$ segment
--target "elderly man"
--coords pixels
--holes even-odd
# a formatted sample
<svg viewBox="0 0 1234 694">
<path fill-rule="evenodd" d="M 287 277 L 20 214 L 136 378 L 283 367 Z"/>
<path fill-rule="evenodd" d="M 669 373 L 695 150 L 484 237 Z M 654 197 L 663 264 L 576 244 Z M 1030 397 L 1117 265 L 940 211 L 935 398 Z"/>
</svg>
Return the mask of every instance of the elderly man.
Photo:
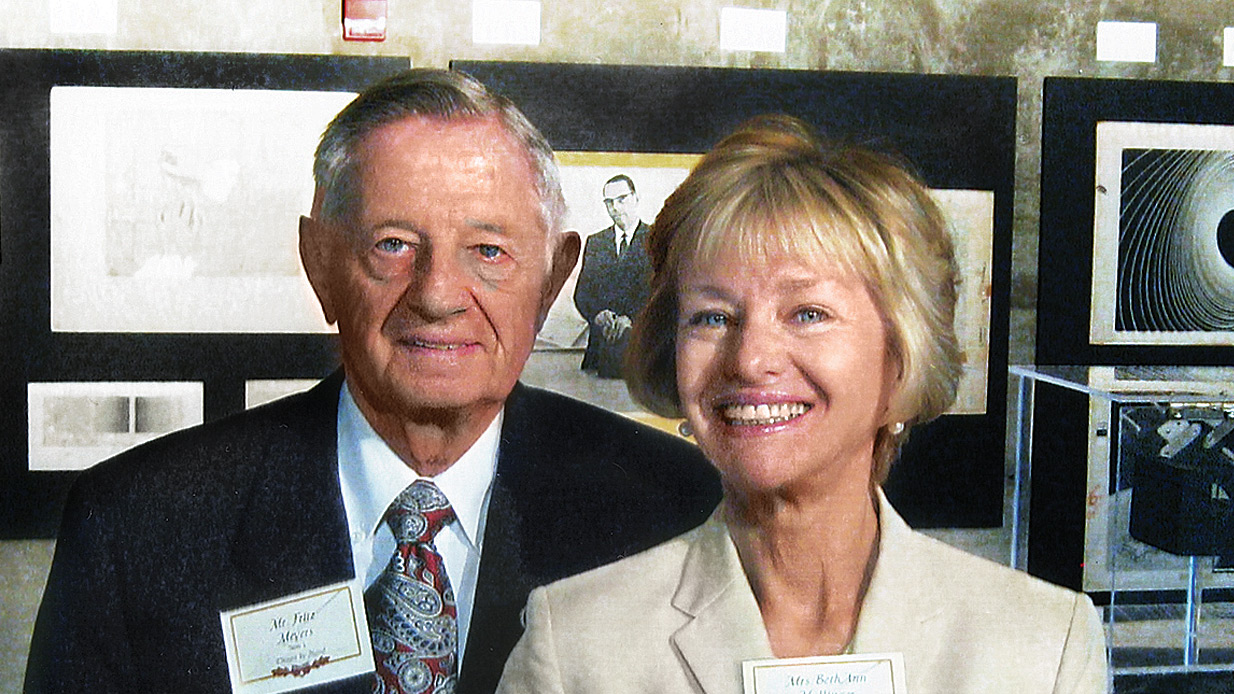
<svg viewBox="0 0 1234 694">
<path fill-rule="evenodd" d="M 519 614 L 530 588 L 640 550 L 702 522 L 719 496 L 716 477 L 692 446 L 609 413 L 517 382 L 541 322 L 578 258 L 579 236 L 561 230 L 564 207 L 551 149 L 513 105 L 457 73 L 416 69 L 373 86 L 340 113 L 324 133 L 315 164 L 316 193 L 311 216 L 301 220 L 300 249 L 305 269 L 328 320 L 338 324 L 342 370 L 308 393 L 155 441 L 85 472 L 71 494 L 36 631 L 27 678 L 27 691 L 284 691 L 315 682 L 330 691 L 491 691 L 521 630 Z M 366 614 L 376 672 L 332 640 Z M 307 600 L 362 592 L 364 608 L 346 609 L 346 600 Z M 356 591 L 311 592 L 350 581 Z"/>
</svg>

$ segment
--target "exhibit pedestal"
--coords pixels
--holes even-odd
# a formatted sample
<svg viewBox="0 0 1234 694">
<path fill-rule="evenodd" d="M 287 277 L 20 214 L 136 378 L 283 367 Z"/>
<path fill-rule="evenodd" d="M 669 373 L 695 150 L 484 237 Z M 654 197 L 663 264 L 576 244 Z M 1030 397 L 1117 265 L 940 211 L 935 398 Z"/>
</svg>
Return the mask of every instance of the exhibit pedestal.
<svg viewBox="0 0 1234 694">
<path fill-rule="evenodd" d="M 1234 670 L 1234 369 L 1219 367 L 1012 366 L 1010 372 L 1019 392 L 1013 410 L 1015 457 L 1011 564 L 1047 579 L 1088 592 L 1103 611 L 1114 675 Z"/>
</svg>

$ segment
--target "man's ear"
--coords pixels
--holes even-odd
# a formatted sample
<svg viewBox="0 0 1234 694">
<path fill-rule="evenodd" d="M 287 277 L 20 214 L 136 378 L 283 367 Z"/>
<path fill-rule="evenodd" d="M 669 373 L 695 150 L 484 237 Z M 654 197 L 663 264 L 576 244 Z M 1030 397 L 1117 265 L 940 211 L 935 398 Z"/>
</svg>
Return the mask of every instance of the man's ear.
<svg viewBox="0 0 1234 694">
<path fill-rule="evenodd" d="M 301 216 L 299 223 L 299 252 L 306 274 L 322 308 L 327 323 L 332 325 L 337 321 L 337 316 L 331 295 L 331 284 L 330 261 L 336 240 L 334 237 L 335 231 L 313 217 Z"/>
<path fill-rule="evenodd" d="M 577 232 L 570 230 L 561 233 L 554 246 L 552 262 L 542 296 L 537 325 L 537 330 L 542 327 L 550 308 L 577 264 L 581 249 L 581 240 Z"/>
</svg>

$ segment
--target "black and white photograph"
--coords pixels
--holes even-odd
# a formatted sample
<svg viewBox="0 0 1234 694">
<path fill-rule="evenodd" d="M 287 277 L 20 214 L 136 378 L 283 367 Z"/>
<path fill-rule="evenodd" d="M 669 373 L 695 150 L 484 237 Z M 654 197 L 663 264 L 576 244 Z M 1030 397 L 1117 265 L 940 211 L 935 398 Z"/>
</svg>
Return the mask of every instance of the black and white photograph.
<svg viewBox="0 0 1234 694">
<path fill-rule="evenodd" d="M 203 422 L 203 384 L 199 382 L 46 382 L 28 384 L 28 419 L 29 471 L 69 471 L 84 470 L 109 457 L 159 436 Z"/>
<path fill-rule="evenodd" d="M 1097 125 L 1096 186 L 1091 337 L 1095 344 L 1166 345 L 1234 345 L 1234 126 L 1150 123 L 1102 122 Z"/>
<path fill-rule="evenodd" d="M 316 141 L 328 119 L 354 96 L 345 92 L 58 86 L 51 89 L 51 313 L 53 330 L 66 332 L 291 333 L 329 332 L 300 266 L 297 248 L 297 219 L 310 209 L 312 192 L 311 163 Z"/>
</svg>

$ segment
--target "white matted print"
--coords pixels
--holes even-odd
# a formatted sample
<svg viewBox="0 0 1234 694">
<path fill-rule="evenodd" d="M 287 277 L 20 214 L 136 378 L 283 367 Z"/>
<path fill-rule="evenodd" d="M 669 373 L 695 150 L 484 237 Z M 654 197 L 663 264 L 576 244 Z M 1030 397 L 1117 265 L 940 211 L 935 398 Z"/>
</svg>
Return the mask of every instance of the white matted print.
<svg viewBox="0 0 1234 694">
<path fill-rule="evenodd" d="M 685 178 L 702 155 L 681 154 L 595 152 L 564 151 L 555 153 L 560 166 L 563 192 L 568 208 L 566 228 L 577 232 L 585 244 L 587 237 L 615 224 L 606 211 L 603 192 L 604 185 L 612 176 L 625 175 L 633 181 L 639 201 L 638 214 L 645 223 L 651 224 L 666 199 Z M 550 310 L 536 346 L 541 349 L 580 348 L 586 345 L 588 323 L 576 308 L 573 297 L 582 263 L 581 258 Z"/>
<path fill-rule="evenodd" d="M 1135 345 L 1234 345 L 1234 126 L 1149 123 L 1099 122 L 1096 134 L 1096 180 L 1090 337 L 1092 344 Z"/>
<path fill-rule="evenodd" d="M 54 382 L 28 384 L 28 425 L 29 469 L 33 471 L 82 470 L 136 445 L 173 431 L 203 423 L 203 384 L 199 382 Z"/>
<path fill-rule="evenodd" d="M 298 218 L 309 211 L 313 190 L 311 167 L 316 142 L 328 121 L 355 95 L 339 92 L 57 86 L 51 89 L 51 324 L 56 332 L 329 332 L 299 263 L 297 247 Z"/>
<path fill-rule="evenodd" d="M 963 361 L 963 368 L 955 402 L 948 412 L 952 414 L 981 414 L 986 411 L 991 315 L 994 204 L 993 191 L 942 189 L 932 189 L 932 193 L 949 225 L 959 270 L 960 284 L 956 310 L 955 327 Z"/>
<path fill-rule="evenodd" d="M 949 412 L 956 414 L 978 414 L 986 412 L 992 279 L 994 192 L 990 191 L 937 189 L 931 191 L 949 223 L 962 279 L 955 324 L 963 355 L 964 368 L 955 403 Z M 682 182 L 702 155 L 592 152 L 557 152 L 568 209 L 567 228 L 575 230 L 584 239 L 613 225 L 603 200 L 603 184 L 617 174 L 629 175 L 639 196 L 639 217 L 650 225 L 672 191 Z M 573 301 L 581 260 L 553 305 L 537 342 L 538 350 L 580 349 L 586 344 L 587 325 Z M 536 383 L 604 406 L 625 399 L 622 384 L 608 384 L 593 376 L 573 373 L 579 365 L 556 367 Z"/>
</svg>

